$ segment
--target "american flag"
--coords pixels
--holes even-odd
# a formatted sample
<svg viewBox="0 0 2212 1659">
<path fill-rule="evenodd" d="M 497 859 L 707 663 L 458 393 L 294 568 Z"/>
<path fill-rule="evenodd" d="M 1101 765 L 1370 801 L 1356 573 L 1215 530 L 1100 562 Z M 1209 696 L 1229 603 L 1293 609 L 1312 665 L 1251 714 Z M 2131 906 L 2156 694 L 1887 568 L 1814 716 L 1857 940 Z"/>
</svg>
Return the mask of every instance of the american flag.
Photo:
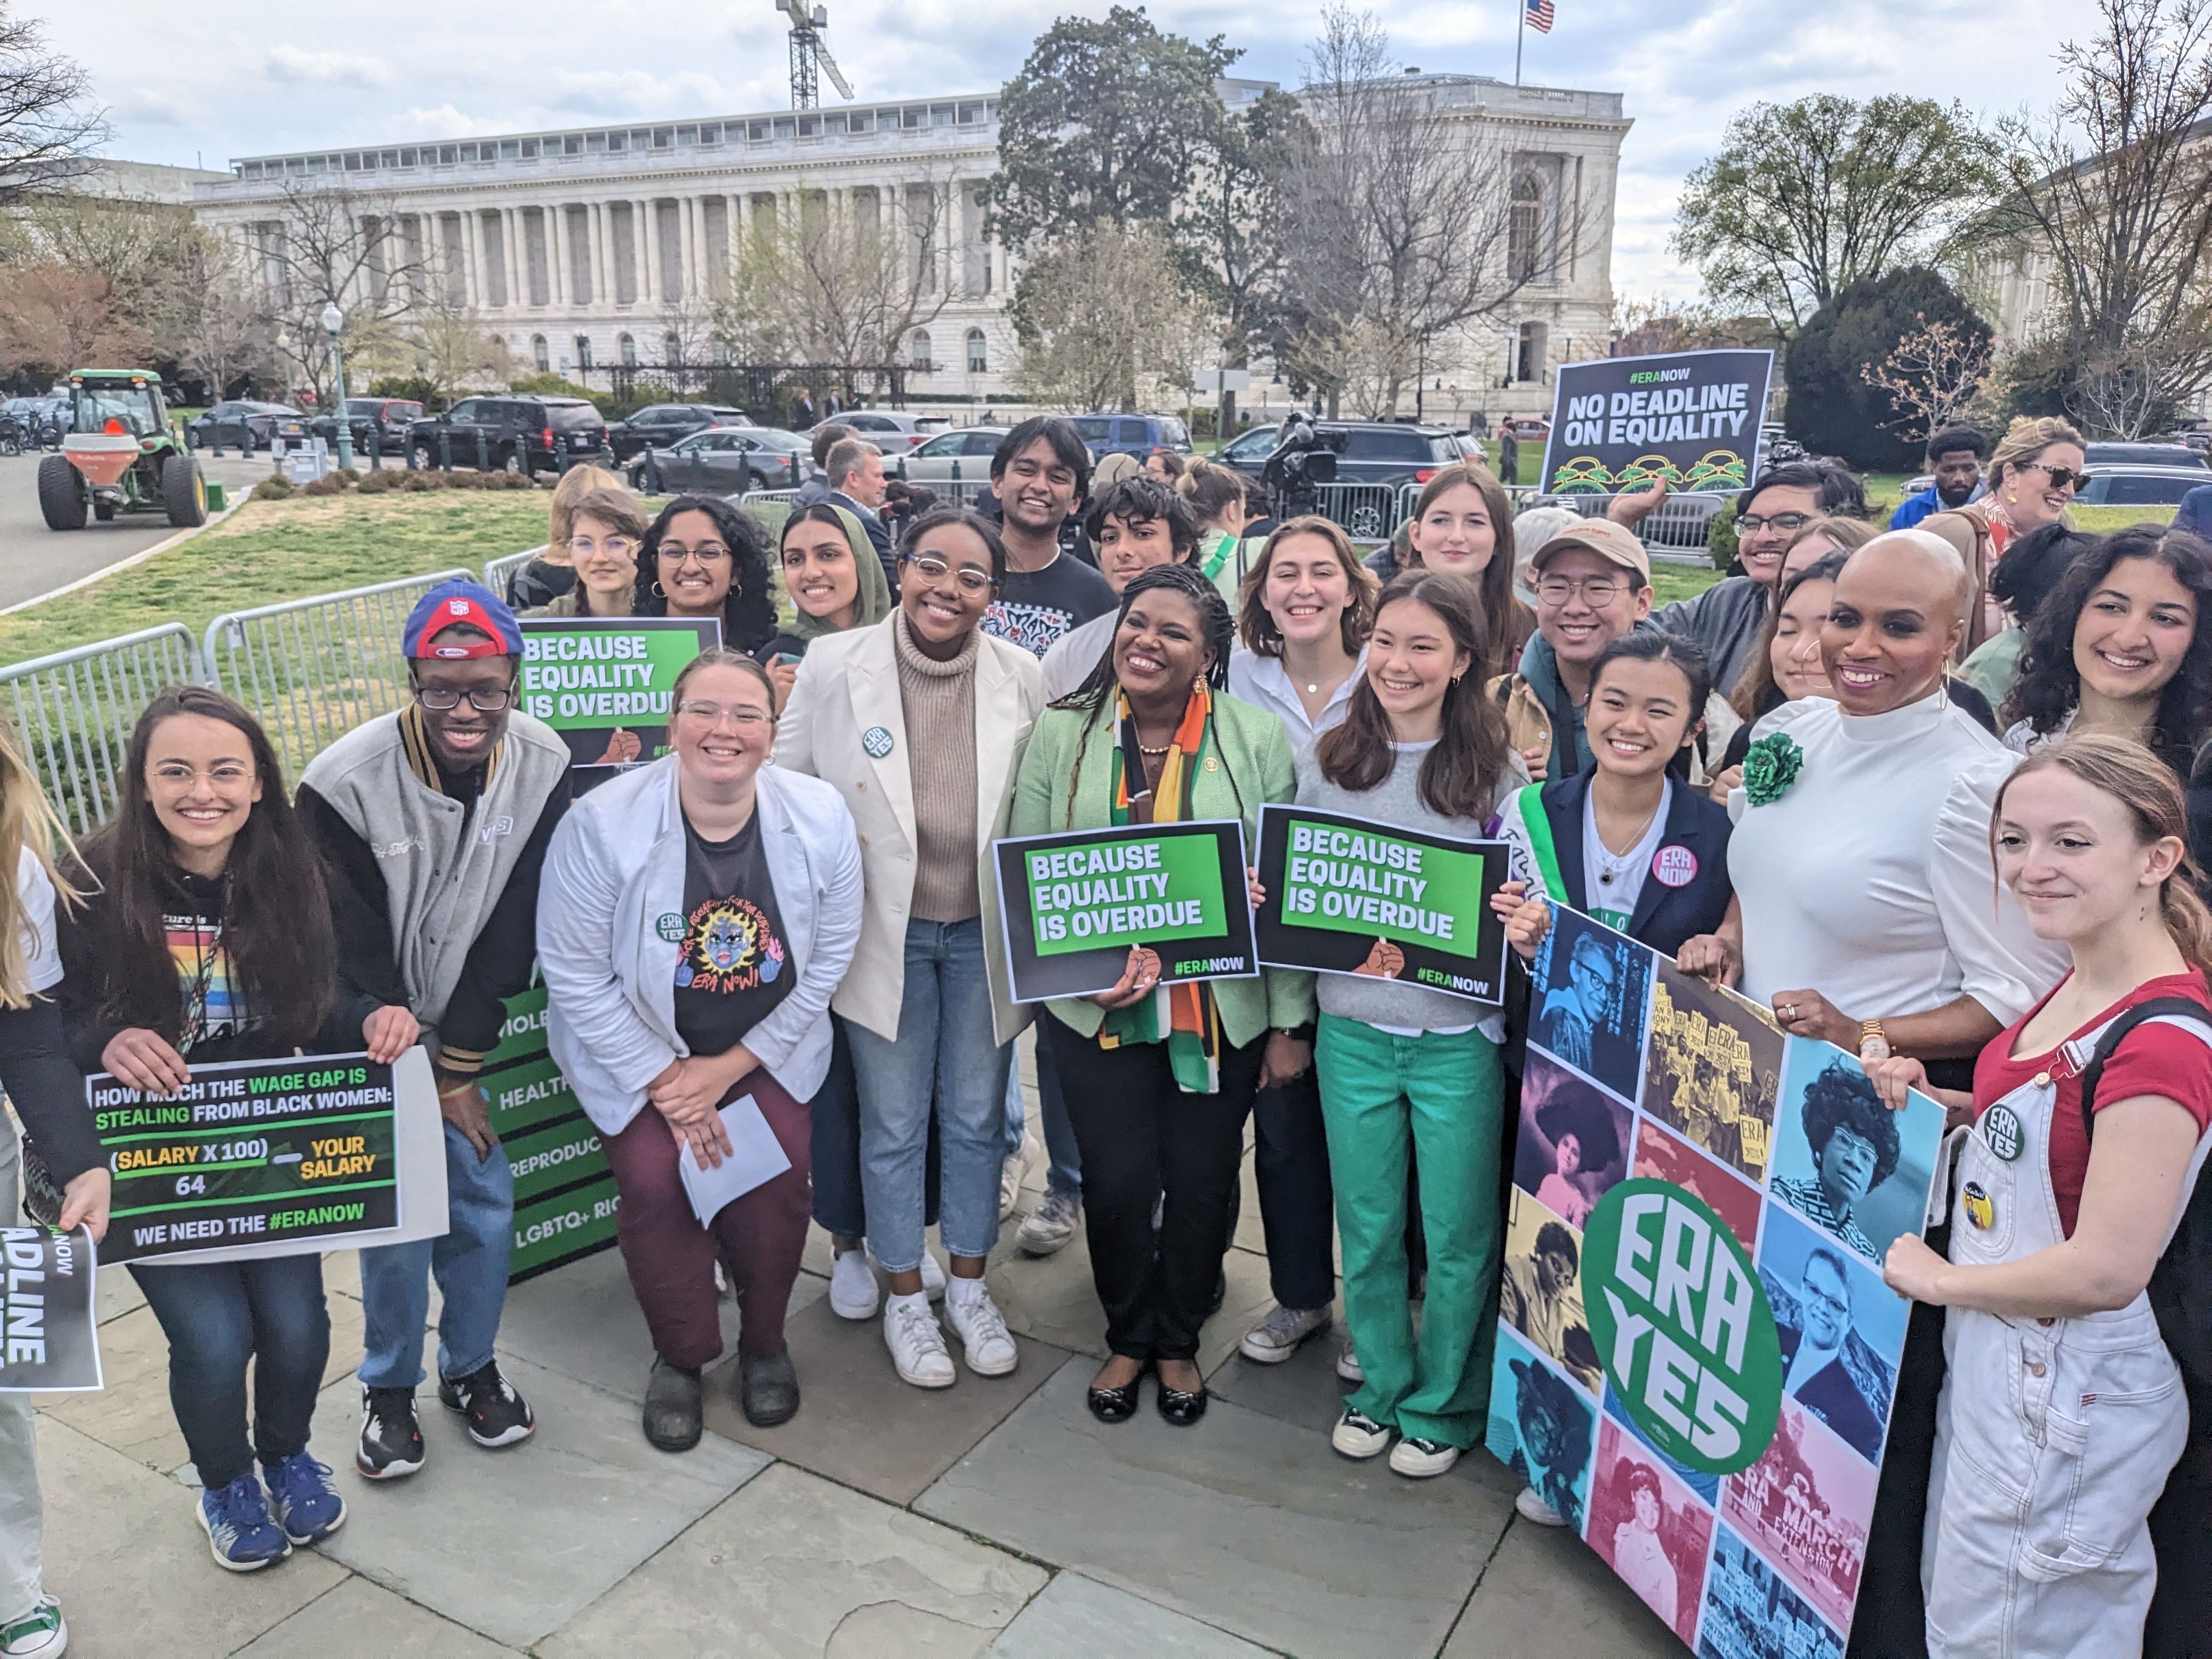
<svg viewBox="0 0 2212 1659">
<path fill-rule="evenodd" d="M 1525 0 L 1525 20 L 1528 26 L 1540 33 L 1549 33 L 1556 18 L 1553 0 Z"/>
</svg>

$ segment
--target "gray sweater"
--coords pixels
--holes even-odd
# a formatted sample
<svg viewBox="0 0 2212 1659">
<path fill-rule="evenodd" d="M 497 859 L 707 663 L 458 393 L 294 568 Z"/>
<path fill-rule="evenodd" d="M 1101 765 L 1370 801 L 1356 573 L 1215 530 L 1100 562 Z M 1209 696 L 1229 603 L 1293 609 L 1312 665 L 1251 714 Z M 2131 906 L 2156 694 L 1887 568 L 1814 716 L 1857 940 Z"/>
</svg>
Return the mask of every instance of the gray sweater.
<svg viewBox="0 0 2212 1659">
<path fill-rule="evenodd" d="M 1420 799 L 1417 785 L 1421 765 L 1434 744 L 1397 745 L 1394 771 L 1372 790 L 1355 793 L 1324 779 L 1309 744 L 1296 755 L 1298 805 L 1365 818 L 1404 830 L 1459 839 L 1482 839 L 1486 823 L 1437 814 Z M 1424 1030 L 1462 1029 L 1480 1022 L 1497 1041 L 1498 1011 L 1457 996 L 1402 982 L 1325 972 L 1316 975 L 1318 1005 L 1322 1013 L 1381 1026 Z M 1524 765 L 1509 751 L 1511 771 L 1500 782 L 1492 808 L 1494 813 L 1515 791 L 1529 782 Z"/>
</svg>

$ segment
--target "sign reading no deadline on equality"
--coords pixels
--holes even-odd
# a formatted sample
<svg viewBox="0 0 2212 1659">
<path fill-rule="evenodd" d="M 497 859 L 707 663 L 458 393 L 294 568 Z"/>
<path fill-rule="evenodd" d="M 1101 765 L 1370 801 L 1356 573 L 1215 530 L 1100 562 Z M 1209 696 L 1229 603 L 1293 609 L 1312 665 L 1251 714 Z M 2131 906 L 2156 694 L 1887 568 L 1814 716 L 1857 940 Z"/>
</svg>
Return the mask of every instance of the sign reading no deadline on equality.
<svg viewBox="0 0 2212 1659">
<path fill-rule="evenodd" d="M 1230 820 L 1133 826 L 999 840 L 993 847 L 1014 1000 L 1025 1002 L 1087 995 L 1111 989 L 1121 978 L 1133 945 L 1153 951 L 1159 958 L 1158 981 L 1256 976 L 1242 823 Z"/>
<path fill-rule="evenodd" d="M 1502 1004 L 1505 948 L 1504 923 L 1490 911 L 1489 900 L 1504 881 L 1508 855 L 1504 842 L 1455 841 L 1310 808 L 1269 805 L 1261 807 L 1259 878 L 1268 896 L 1256 920 L 1259 959 L 1267 965 L 1399 980 L 1492 1006 Z"/>
</svg>

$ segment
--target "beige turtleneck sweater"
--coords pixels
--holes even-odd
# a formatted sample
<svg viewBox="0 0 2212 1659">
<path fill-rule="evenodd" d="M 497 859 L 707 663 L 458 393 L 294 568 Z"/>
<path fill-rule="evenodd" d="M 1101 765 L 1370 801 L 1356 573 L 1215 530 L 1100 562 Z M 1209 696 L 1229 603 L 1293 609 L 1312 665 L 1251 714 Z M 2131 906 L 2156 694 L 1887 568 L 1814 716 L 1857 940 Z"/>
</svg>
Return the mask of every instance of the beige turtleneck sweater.
<svg viewBox="0 0 2212 1659">
<path fill-rule="evenodd" d="M 980 915 L 975 722 L 975 670 L 981 648 L 980 634 L 970 632 L 959 655 L 944 662 L 933 659 L 915 647 L 903 612 L 892 623 L 918 842 L 910 916 L 939 923 L 964 921 Z"/>
</svg>

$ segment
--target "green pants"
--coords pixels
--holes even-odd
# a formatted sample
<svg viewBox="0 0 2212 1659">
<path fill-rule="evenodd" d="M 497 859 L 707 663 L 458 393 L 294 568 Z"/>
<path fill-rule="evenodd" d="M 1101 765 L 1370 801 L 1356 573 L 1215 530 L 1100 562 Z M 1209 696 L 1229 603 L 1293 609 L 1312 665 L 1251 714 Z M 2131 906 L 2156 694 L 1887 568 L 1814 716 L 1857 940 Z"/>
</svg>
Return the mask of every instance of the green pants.
<svg viewBox="0 0 2212 1659">
<path fill-rule="evenodd" d="M 1503 1127 L 1503 1075 L 1498 1048 L 1478 1031 L 1402 1037 L 1327 1013 L 1320 1016 L 1316 1051 L 1343 1261 L 1346 1324 L 1366 1380 L 1346 1403 L 1402 1435 L 1468 1449 L 1481 1443 L 1486 1431 L 1494 1341 L 1502 1222 L 1498 1201 Z M 1418 1343 L 1407 1292 L 1406 1231 L 1409 1161 L 1418 1167 L 1420 1217 L 1428 1257 L 1425 1300 Z"/>
</svg>

